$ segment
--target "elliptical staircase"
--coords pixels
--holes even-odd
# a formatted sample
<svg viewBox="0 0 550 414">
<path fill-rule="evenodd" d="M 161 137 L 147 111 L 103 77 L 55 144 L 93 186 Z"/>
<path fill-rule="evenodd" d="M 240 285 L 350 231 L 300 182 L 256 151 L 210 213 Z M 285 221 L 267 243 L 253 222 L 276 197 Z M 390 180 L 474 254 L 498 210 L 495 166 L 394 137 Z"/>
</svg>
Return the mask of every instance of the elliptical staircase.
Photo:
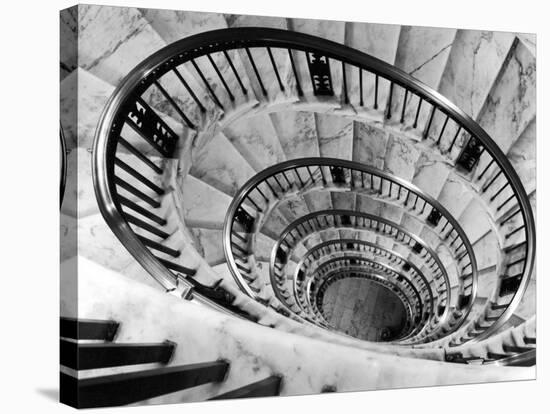
<svg viewBox="0 0 550 414">
<path fill-rule="evenodd" d="M 465 31 L 198 13 L 195 21 L 177 12 L 82 6 L 64 15 L 79 23 L 85 40 L 102 27 L 120 27 L 104 45 L 82 43 L 84 60 L 63 81 L 69 90 L 77 75 L 87 112 L 69 148 L 81 160 L 91 160 L 93 177 L 85 177 L 78 197 L 66 197 L 63 209 L 79 212 L 83 256 L 149 285 L 153 279 L 166 293 L 237 319 L 309 338 L 383 354 L 482 365 L 530 366 L 534 364 L 534 327 L 535 190 L 530 153 L 534 147 L 534 55 L 522 36 Z M 80 406 L 128 404 L 210 381 L 222 381 L 231 361 L 200 362 L 200 367 L 186 365 L 83 379 L 63 373 L 62 379 L 83 390 Z M 367 335 L 356 327 L 343 302 L 356 303 L 369 287 L 393 298 L 405 315 L 395 329 L 378 328 Z M 64 365 L 74 370 L 87 365 L 81 361 L 90 352 L 94 368 L 143 362 L 132 345 L 83 347 L 77 342 L 69 342 L 77 357 Z M 232 392 L 212 395 L 219 398 L 291 394 L 283 373 L 275 373 Z M 157 363 L 167 363 L 174 344 L 145 344 L 137 349 L 159 349 Z M 158 392 L 136 393 L 148 381 L 160 383 Z M 113 381 L 123 388 L 110 394 L 105 386 Z M 95 387 L 105 400 L 85 396 Z M 111 47 L 118 35 L 125 39 L 121 47 Z M 459 366 L 441 362 L 445 368 L 459 373 Z M 97 126 L 91 156 L 91 131 Z"/>
</svg>

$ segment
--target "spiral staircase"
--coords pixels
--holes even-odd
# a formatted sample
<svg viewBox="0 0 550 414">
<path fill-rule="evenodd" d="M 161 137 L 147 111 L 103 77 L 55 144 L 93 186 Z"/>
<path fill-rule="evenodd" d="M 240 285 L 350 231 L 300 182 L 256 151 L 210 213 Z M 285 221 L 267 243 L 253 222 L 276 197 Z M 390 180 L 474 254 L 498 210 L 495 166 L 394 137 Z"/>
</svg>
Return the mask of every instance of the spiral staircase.
<svg viewBox="0 0 550 414">
<path fill-rule="evenodd" d="M 78 60 L 75 44 L 62 44 L 61 114 L 68 162 L 62 171 L 78 171 L 78 185 L 68 180 L 62 206 L 67 244 L 78 239 L 78 252 L 61 253 L 67 268 L 76 269 L 75 254 L 94 277 L 79 275 L 83 305 L 62 303 L 62 344 L 73 356 L 62 364 L 62 385 L 71 390 L 61 399 L 81 407 L 124 404 L 308 393 L 533 377 L 536 342 L 535 299 L 535 50 L 528 35 L 400 26 L 94 6 L 80 6 L 61 12 L 61 33 L 78 38 Z M 199 327 L 226 323 L 225 334 L 243 339 L 245 351 L 232 359 L 201 339 L 203 332 L 184 330 L 172 337 L 164 319 L 156 343 L 113 344 L 112 326 L 135 326 L 143 312 L 171 315 L 173 306 L 183 310 L 174 320 Z M 131 342 L 148 340 L 147 331 L 158 331 L 154 321 L 119 338 Z M 177 359 L 181 341 L 202 343 L 204 348 Z M 325 352 L 334 360 L 316 374 L 317 357 Z M 299 367 L 325 383 L 302 379 L 289 366 Z M 239 361 L 244 353 L 256 359 L 254 368 Z M 232 375 L 234 365 L 251 374 Z M 340 369 L 339 380 L 326 380 Z M 273 368 L 283 359 L 288 368 Z M 292 357 L 285 340 L 294 343 Z M 81 373 L 103 368 L 89 377 Z M 82 340 L 100 341 L 93 346 Z"/>
</svg>

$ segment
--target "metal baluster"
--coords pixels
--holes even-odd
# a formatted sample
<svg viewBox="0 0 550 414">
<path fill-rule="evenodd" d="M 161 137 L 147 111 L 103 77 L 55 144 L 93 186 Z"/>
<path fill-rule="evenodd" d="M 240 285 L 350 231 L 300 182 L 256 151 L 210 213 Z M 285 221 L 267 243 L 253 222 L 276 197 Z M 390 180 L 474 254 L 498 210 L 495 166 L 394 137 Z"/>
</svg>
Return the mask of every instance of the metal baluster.
<svg viewBox="0 0 550 414">
<path fill-rule="evenodd" d="M 281 184 L 278 178 L 277 177 L 276 173 L 274 176 L 273 174 L 273 177 L 281 190 L 281 191 L 285 192 L 286 191 L 282 185 Z"/>
<path fill-rule="evenodd" d="M 263 211 L 253 199 L 249 196 L 247 196 L 246 199 L 247 199 L 254 205 L 258 212 L 262 212 Z"/>
<path fill-rule="evenodd" d="M 345 104 L 349 104 L 349 99 L 347 89 L 347 83 L 346 72 L 345 63 L 346 62 L 342 61 L 342 75 L 344 94 L 344 100 Z"/>
<path fill-rule="evenodd" d="M 191 59 L 190 61 L 193 66 L 199 75 L 199 76 L 205 85 L 211 96 L 214 102 L 223 110 L 224 108 L 208 81 L 201 70 L 197 64 L 194 60 L 195 59 Z"/>
<path fill-rule="evenodd" d="M 447 152 L 451 152 L 452 149 L 462 129 L 462 128 L 460 125 L 452 141 L 450 146 L 447 151 Z"/>
<path fill-rule="evenodd" d="M 501 226 L 505 224 L 505 223 L 509 221 L 515 216 L 522 211 L 519 209 L 517 210 L 501 222 Z"/>
<path fill-rule="evenodd" d="M 304 182 L 303 182 L 301 177 L 297 169 L 298 168 L 293 168 L 294 171 L 297 176 L 302 187 L 304 186 Z"/>
<path fill-rule="evenodd" d="M 392 82 L 390 82 L 390 87 L 389 92 L 388 103 L 386 113 L 386 119 L 391 119 L 392 113 L 392 105 L 393 93 L 394 83 Z"/>
<path fill-rule="evenodd" d="M 480 174 L 477 179 L 480 180 L 488 170 L 490 167 L 495 161 L 495 159 L 491 159 L 491 160 L 486 166 Z"/>
<path fill-rule="evenodd" d="M 286 174 L 286 171 L 282 171 L 282 174 L 285 179 L 287 182 L 289 186 L 289 188 L 293 186 L 292 185 L 288 178 Z"/>
<path fill-rule="evenodd" d="M 441 140 L 448 122 L 449 118 L 447 115 L 443 125 L 439 135 L 438 140 L 437 139 L 436 145 L 440 145 L 439 144 Z"/>
<path fill-rule="evenodd" d="M 263 95 L 267 97 L 267 91 L 265 88 L 258 70 L 256 66 L 255 62 L 248 47 L 246 47 L 245 50 L 249 60 L 251 64 L 257 80 L 259 84 L 262 91 Z"/>
<path fill-rule="evenodd" d="M 504 205 L 505 205 L 511 200 L 515 197 L 515 194 L 512 194 L 502 203 L 496 208 L 497 212 L 501 210 Z"/>
<path fill-rule="evenodd" d="M 206 110 L 205 108 L 195 94 L 188 84 L 180 73 L 175 67 L 173 71 L 176 76 L 180 81 L 188 92 L 199 107 L 202 113 L 203 111 L 203 114 Z"/>
<path fill-rule="evenodd" d="M 184 121 L 187 125 L 188 127 L 192 129 L 196 129 L 195 125 L 194 125 L 179 106 L 162 86 L 156 79 L 153 83 L 156 87 L 168 101 Z"/>
<path fill-rule="evenodd" d="M 491 202 L 495 200 L 495 199 L 504 189 L 510 185 L 510 182 L 506 182 L 490 199 Z"/>
<path fill-rule="evenodd" d="M 151 212 L 134 202 L 121 195 L 117 195 L 117 200 L 123 205 L 127 207 L 162 226 L 166 225 L 167 221 L 163 218 Z"/>
<path fill-rule="evenodd" d="M 430 129 L 432 124 L 436 108 L 433 106 L 431 111 L 427 126 L 423 134 L 423 139 L 424 139 L 428 138 L 429 132 Z"/>
<path fill-rule="evenodd" d="M 287 48 L 294 76 L 295 77 L 298 94 L 299 96 L 303 96 L 303 90 L 302 90 L 299 78 L 294 61 L 293 57 L 292 52 L 289 48 L 288 50 Z"/>
<path fill-rule="evenodd" d="M 379 81 L 377 73 L 375 76 L 375 88 L 374 105 L 374 109 L 377 110 L 378 108 L 378 87 Z"/>
<path fill-rule="evenodd" d="M 233 94 L 227 84 L 218 67 L 209 53 L 206 56 L 213 67 L 218 77 L 222 83 L 228 94 L 231 101 L 232 101 L 236 100 Z"/>
<path fill-rule="evenodd" d="M 126 182 L 120 178 L 115 176 L 115 184 L 121 187 L 130 193 L 134 195 L 147 203 L 153 207 L 156 208 L 160 207 L 160 203 L 139 190 L 130 184 Z"/>
<path fill-rule="evenodd" d="M 119 137 L 118 143 L 120 144 L 133 154 L 159 175 L 163 174 L 163 170 L 150 160 L 131 144 L 123 138 Z"/>
<path fill-rule="evenodd" d="M 136 170 L 118 158 L 115 158 L 115 164 L 130 175 L 152 190 L 159 195 L 163 195 L 165 193 L 163 189 L 158 186 L 144 176 Z"/>
<path fill-rule="evenodd" d="M 229 55 L 226 50 L 223 50 L 223 53 L 231 69 L 241 88 L 244 95 L 247 95 L 248 92 L 243 83 L 241 78 L 238 73 Z"/>
<path fill-rule="evenodd" d="M 276 64 L 270 47 L 267 47 L 268 54 L 273 68 L 278 82 L 280 87 L 280 89 L 283 93 L 285 89 L 280 77 L 280 75 Z"/>
<path fill-rule="evenodd" d="M 523 225 L 519 227 L 509 233 L 505 235 L 505 239 L 507 239 L 511 237 L 512 235 L 525 228 L 525 225 Z"/>
<path fill-rule="evenodd" d="M 359 82 L 360 100 L 360 106 L 364 106 L 363 93 L 363 70 L 359 67 L 358 66 L 359 76 Z"/>
<path fill-rule="evenodd" d="M 487 190 L 496 180 L 503 172 L 503 170 L 499 170 L 499 171 L 486 185 L 482 188 L 482 192 L 485 193 Z"/>
<path fill-rule="evenodd" d="M 265 182 L 267 186 L 268 186 L 272 193 L 275 197 L 279 197 L 278 196 L 271 184 L 269 182 L 267 177 L 265 181 Z"/>
<path fill-rule="evenodd" d="M 261 194 L 261 195 L 266 202 L 267 203 L 269 203 L 269 198 L 265 195 L 263 191 L 260 190 L 259 185 L 254 188 Z"/>
<path fill-rule="evenodd" d="M 417 108 L 413 125 L 413 128 L 417 128 L 419 115 L 420 114 L 420 110 L 423 102 L 423 99 L 419 97 L 419 102 Z"/>
<path fill-rule="evenodd" d="M 406 107 L 408 95 L 408 89 L 405 89 L 405 91 L 403 103 L 401 114 L 400 123 L 403 123 L 404 121 Z"/>
</svg>

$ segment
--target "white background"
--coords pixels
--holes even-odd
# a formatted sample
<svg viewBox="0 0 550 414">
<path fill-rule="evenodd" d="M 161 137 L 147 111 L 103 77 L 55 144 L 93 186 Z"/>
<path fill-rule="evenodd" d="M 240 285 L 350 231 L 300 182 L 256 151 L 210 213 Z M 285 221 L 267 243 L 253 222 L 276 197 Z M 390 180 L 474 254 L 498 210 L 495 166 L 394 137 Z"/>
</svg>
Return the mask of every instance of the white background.
<svg viewBox="0 0 550 414">
<path fill-rule="evenodd" d="M 4 0 L 2 4 L 0 84 L 1 206 L 0 236 L 2 241 L 0 272 L 1 339 L 0 404 L 2 412 L 69 412 L 70 408 L 57 404 L 58 358 L 58 162 L 59 25 L 58 10 L 75 4 L 67 1 L 30 1 Z M 221 410 L 268 413 L 275 412 L 341 413 L 356 410 L 361 412 L 452 413 L 531 413 L 548 412 L 550 386 L 545 362 L 543 301 L 548 295 L 544 278 L 549 267 L 543 262 L 548 246 L 548 193 L 544 177 L 549 177 L 548 140 L 542 115 L 550 113 L 543 100 L 549 96 L 544 74 L 548 75 L 549 11 L 544 8 L 545 1 L 482 1 L 478 0 L 432 1 L 407 0 L 310 2 L 294 0 L 255 1 L 189 0 L 184 1 L 154 0 L 128 0 L 124 1 L 97 2 L 103 4 L 302 17 L 416 25 L 423 25 L 538 33 L 538 77 L 538 195 L 537 199 L 538 261 L 538 381 L 530 382 L 460 386 L 252 400 L 136 408 L 106 409 L 100 412 L 171 413 L 182 412 L 217 413 Z"/>
</svg>

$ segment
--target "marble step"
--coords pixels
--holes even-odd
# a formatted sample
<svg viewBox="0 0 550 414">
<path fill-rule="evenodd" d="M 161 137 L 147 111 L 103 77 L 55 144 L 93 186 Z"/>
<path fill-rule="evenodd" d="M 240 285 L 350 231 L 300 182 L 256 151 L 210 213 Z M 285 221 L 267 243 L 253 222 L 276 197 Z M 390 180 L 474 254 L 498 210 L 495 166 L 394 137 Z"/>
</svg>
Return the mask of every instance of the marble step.
<svg viewBox="0 0 550 414">
<path fill-rule="evenodd" d="M 271 119 L 276 132 L 287 160 L 308 157 L 320 157 L 319 143 L 314 113 L 301 111 L 281 111 L 270 114 Z"/>
<path fill-rule="evenodd" d="M 395 66 L 399 68 L 428 86 L 437 90 L 456 34 L 456 29 L 425 27 L 401 26 L 398 48 L 396 52 Z M 408 98 L 404 102 L 405 92 L 401 87 L 395 87 L 392 94 L 392 104 L 391 108 L 392 120 L 399 121 L 405 103 L 405 125 L 412 125 L 416 116 L 418 102 L 418 98 Z M 418 121 L 418 128 L 411 130 L 412 134 L 421 134 L 428 121 L 430 113 L 430 105 L 423 105 L 420 110 Z"/>
<path fill-rule="evenodd" d="M 457 218 L 461 216 L 474 196 L 473 192 L 465 184 L 462 178 L 453 171 L 451 171 L 447 177 L 437 197 L 437 201 L 454 217 Z"/>
<path fill-rule="evenodd" d="M 423 151 L 416 162 L 415 170 L 412 183 L 418 187 L 424 192 L 435 199 L 438 199 L 451 173 L 452 169 L 446 164 L 442 162 L 432 154 L 426 151 Z"/>
<path fill-rule="evenodd" d="M 506 64 L 507 56 L 514 40 L 514 35 L 506 32 L 494 32 L 458 29 L 439 86 L 439 92 L 474 119 L 478 114 L 497 77 L 502 66 Z"/>
<path fill-rule="evenodd" d="M 60 11 L 59 19 L 60 25 L 60 82 L 73 71 L 77 68 L 78 64 L 77 60 L 78 26 L 78 6 L 74 6 Z"/>
<path fill-rule="evenodd" d="M 60 121 L 64 131 L 66 141 L 67 149 L 78 147 L 86 148 L 91 150 L 93 143 L 95 131 L 99 120 L 100 115 L 108 100 L 114 90 L 113 86 L 90 72 L 81 68 L 77 68 L 64 78 L 60 85 Z"/>
<path fill-rule="evenodd" d="M 356 193 L 349 191 L 331 191 L 330 194 L 333 208 L 339 210 L 343 210 L 356 211 L 357 204 L 356 199 L 358 197 Z"/>
<path fill-rule="evenodd" d="M 268 167 L 287 160 L 270 116 L 264 113 L 253 116 L 241 118 L 231 123 L 224 128 L 223 133 L 257 173 Z"/>
<path fill-rule="evenodd" d="M 536 56 L 536 34 L 530 33 L 515 33 L 518 38 L 531 53 L 535 58 Z"/>
<path fill-rule="evenodd" d="M 523 323 L 515 328 L 511 328 L 481 342 L 472 344 L 465 344 L 459 347 L 452 348 L 449 352 L 460 352 L 463 357 L 476 357 L 487 358 L 487 354 L 490 352 L 495 353 L 504 353 L 503 348 L 505 346 L 522 347 L 529 348 L 530 344 L 525 344 L 524 340 L 525 336 L 531 335 L 535 336 L 536 326 L 536 322 L 535 317 L 531 317 Z"/>
<path fill-rule="evenodd" d="M 462 214 L 457 219 L 471 243 L 474 243 L 487 233 L 493 231 L 493 227 L 491 226 L 492 218 L 483 203 L 477 198 L 472 198 L 470 202 Z"/>
<path fill-rule="evenodd" d="M 533 118 L 509 150 L 507 156 L 519 177 L 525 189 L 528 194 L 535 190 L 536 186 L 536 118 Z"/>
<path fill-rule="evenodd" d="M 352 161 L 359 162 L 378 169 L 383 169 L 385 164 L 385 155 L 387 150 L 388 142 L 390 138 L 390 133 L 382 128 L 375 127 L 365 122 L 359 122 L 355 121 L 353 127 L 353 140 Z"/>
<path fill-rule="evenodd" d="M 536 60 L 527 47 L 521 42 L 516 42 L 510 51 L 509 56 L 490 92 L 477 118 L 478 123 L 492 138 L 504 153 L 507 153 L 529 124 L 534 119 L 536 110 Z M 479 162 L 478 171 L 485 167 L 486 163 Z"/>
<path fill-rule="evenodd" d="M 82 218 L 78 220 L 77 241 L 78 245 L 77 250 L 78 255 L 86 258 L 105 267 L 115 271 L 120 271 L 124 269 L 135 262 L 135 260 L 114 234 L 108 226 L 102 216 L 98 213 Z"/>
<path fill-rule="evenodd" d="M 192 163 L 190 174 L 232 197 L 251 177 L 255 175 L 255 171 L 232 144 L 223 133 L 218 132 L 206 143 L 199 143 L 193 148 L 191 157 Z"/>
<path fill-rule="evenodd" d="M 479 370 L 475 367 L 453 367 L 452 375 L 444 373 L 450 369 L 446 363 L 398 357 L 396 365 L 395 353 L 413 355 L 420 352 L 393 348 L 383 351 L 391 356 L 373 352 L 373 350 L 382 351 L 381 347 L 352 340 L 306 327 L 303 335 L 299 333 L 296 324 L 282 323 L 280 317 L 273 322 L 288 333 L 283 334 L 244 321 L 236 320 L 228 316 L 164 294 L 132 282 L 120 275 L 87 263 L 82 263 L 81 285 L 86 294 L 81 297 L 81 317 L 92 318 L 114 318 L 123 321 L 120 340 L 138 339 L 142 342 L 162 341 L 167 338 L 190 351 L 174 355 L 174 365 L 209 359 L 214 355 L 230 359 L 233 367 L 240 373 L 237 379 L 229 378 L 215 394 L 240 387 L 244 383 L 254 382 L 269 375 L 268 366 L 284 374 L 294 372 L 297 361 L 293 356 L 297 350 L 304 355 L 300 362 L 302 369 L 292 378 L 297 393 L 303 392 L 303 385 L 308 393 L 318 393 L 327 382 L 327 378 L 344 378 L 335 385 L 340 389 L 372 389 L 382 386 L 385 380 L 379 379 L 389 373 L 391 378 L 398 379 L 391 386 L 405 387 L 417 383 L 418 378 L 444 378 L 445 384 L 480 381 L 479 374 L 483 381 L 503 379 L 532 377 L 533 370 L 508 371 L 487 366 Z M 211 390 L 207 389 L 198 393 L 169 395 L 157 402 L 191 401 L 212 397 Z M 329 364 L 320 375 L 314 374 L 320 358 L 325 358 Z M 267 359 L 257 372 L 257 363 L 249 362 L 251 356 Z M 148 309 L 143 318 L 134 318 L 136 302 L 140 309 Z M 376 378 L 363 380 L 365 371 L 374 372 Z M 224 329 L 232 325 L 229 337 Z M 422 385 L 430 385 L 436 381 L 429 380 Z M 328 345 L 323 340 L 336 343 Z M 434 357 L 439 353 L 430 351 Z M 220 349 L 225 351 L 218 355 Z"/>
<path fill-rule="evenodd" d="M 282 214 L 289 223 L 292 223 L 304 216 L 310 213 L 304 198 L 301 194 L 293 194 L 287 196 L 282 200 L 278 202 L 276 209 Z"/>
<path fill-rule="evenodd" d="M 269 272 L 269 262 L 257 261 L 255 269 L 256 273 L 256 279 L 251 285 L 254 289 L 259 291 L 255 293 L 263 300 L 269 302 L 274 301 L 278 301 L 276 298 L 272 288 L 271 283 Z"/>
<path fill-rule="evenodd" d="M 346 22 L 346 29 L 345 44 L 353 48 L 382 60 L 390 64 L 394 65 L 397 50 L 401 26 L 397 25 L 352 22 Z M 371 74 L 363 73 L 362 79 L 363 87 L 363 106 L 360 105 L 361 100 L 359 75 L 357 69 L 347 66 L 346 72 L 349 100 L 355 111 L 360 111 L 368 109 L 373 109 L 374 105 L 375 77 Z M 380 79 L 378 93 L 378 108 L 384 108 L 388 94 L 389 88 L 389 84 L 386 80 Z"/>
<path fill-rule="evenodd" d="M 319 141 L 319 151 L 321 157 L 335 158 L 349 160 L 353 160 L 354 123 L 351 119 L 341 116 L 328 114 L 316 113 L 315 118 L 317 137 Z"/>
<path fill-rule="evenodd" d="M 260 224 L 258 231 L 263 234 L 273 239 L 278 239 L 282 233 L 290 223 L 282 214 L 281 212 L 276 209 L 270 213 L 269 217 Z"/>
<path fill-rule="evenodd" d="M 388 172 L 400 178 L 410 182 L 413 178 L 416 171 L 416 164 L 420 157 L 421 151 L 412 143 L 408 141 L 402 140 L 392 135 L 391 134 L 388 140 L 384 162 L 384 171 Z"/>
<path fill-rule="evenodd" d="M 112 85 L 118 85 L 124 76 L 128 73 L 140 62 L 167 44 L 143 16 L 137 8 L 90 5 L 78 5 L 79 29 L 79 66 L 89 71 Z"/>
<path fill-rule="evenodd" d="M 216 229 L 222 229 L 226 213 L 232 200 L 230 196 L 204 181 L 188 174 L 182 181 L 179 191 L 181 194 L 182 212 L 185 222 L 188 226 L 193 227 Z"/>
<path fill-rule="evenodd" d="M 274 69 L 269 52 L 266 48 L 250 48 L 250 57 L 243 49 L 238 52 L 240 57 L 256 98 L 260 103 L 261 107 L 269 103 L 274 104 L 286 104 L 297 101 L 298 97 L 295 79 L 287 50 L 278 48 L 270 48 L 277 71 Z M 264 27 L 287 30 L 288 28 L 287 18 L 275 17 L 247 15 L 238 15 L 226 14 L 225 17 L 228 27 Z M 279 78 L 283 86 L 283 90 L 280 89 Z M 251 58 L 253 59 L 256 69 L 252 65 Z M 257 69 L 259 77 L 255 74 Z"/>
<path fill-rule="evenodd" d="M 289 29 L 295 31 L 319 37 L 342 44 L 345 44 L 345 22 L 324 20 L 304 19 L 293 18 L 289 20 Z M 306 54 L 302 52 L 293 52 L 304 95 L 301 99 L 313 103 L 322 103 L 326 100 L 321 96 L 315 96 L 314 94 L 307 62 Z M 334 94 L 337 100 L 343 96 L 342 67 L 340 63 L 335 61 L 329 61 L 332 85 Z M 332 102 L 329 106 L 333 106 Z"/>
<path fill-rule="evenodd" d="M 214 229 L 200 228 L 194 227 L 196 228 L 190 228 L 196 242 L 195 247 L 198 252 L 211 267 L 225 262 L 225 256 L 223 248 L 223 234 L 222 230 Z"/>
<path fill-rule="evenodd" d="M 218 13 L 200 12 L 190 12 L 175 10 L 138 8 L 143 16 L 155 30 L 164 40 L 168 44 L 172 43 L 189 36 L 207 31 L 228 28 L 223 14 Z"/>
<path fill-rule="evenodd" d="M 252 88 L 240 56 L 234 51 L 227 51 L 227 57 L 223 52 L 211 53 L 213 63 L 206 57 L 196 58 L 195 62 L 211 85 L 216 96 L 223 105 L 226 113 L 248 102 L 253 97 L 247 93 Z M 198 12 L 190 13 L 182 11 L 147 9 L 139 9 L 152 26 L 168 44 L 172 43 L 195 34 L 217 29 L 224 29 L 228 27 L 223 14 Z M 202 81 L 195 67 L 189 69 L 196 79 Z M 239 75 L 239 79 L 236 77 L 231 64 Z M 219 71 L 224 81 L 218 75 L 216 67 Z M 227 60 L 228 55 L 231 62 Z"/>
<path fill-rule="evenodd" d="M 85 148 L 91 151 L 100 116 L 109 98 L 114 91 L 114 87 L 92 73 L 79 67 L 61 82 L 61 92 L 60 111 L 61 121 L 69 150 L 75 147 Z M 139 151 L 147 156 L 156 156 L 160 154 L 130 127 L 126 124 L 121 131 L 121 136 Z M 181 141 L 185 141 L 187 134 L 179 121 L 157 110 L 157 114 L 173 131 L 179 137 Z M 129 153 L 126 148 L 119 146 L 117 151 Z"/>
<path fill-rule="evenodd" d="M 438 90 L 443 95 L 474 119 L 478 116 L 479 112 L 502 68 L 506 64 L 514 39 L 514 34 L 502 32 L 488 32 L 473 30 L 458 30 L 445 67 Z M 430 134 L 431 138 L 440 140 L 440 148 L 445 150 L 452 147 L 450 158 L 456 159 L 463 144 L 464 134 L 458 131 L 458 125 L 452 121 L 447 122 L 443 114 L 437 112 L 433 118 Z M 455 141 L 458 132 L 460 137 Z M 444 133 L 440 132 L 445 126 Z"/>
</svg>

